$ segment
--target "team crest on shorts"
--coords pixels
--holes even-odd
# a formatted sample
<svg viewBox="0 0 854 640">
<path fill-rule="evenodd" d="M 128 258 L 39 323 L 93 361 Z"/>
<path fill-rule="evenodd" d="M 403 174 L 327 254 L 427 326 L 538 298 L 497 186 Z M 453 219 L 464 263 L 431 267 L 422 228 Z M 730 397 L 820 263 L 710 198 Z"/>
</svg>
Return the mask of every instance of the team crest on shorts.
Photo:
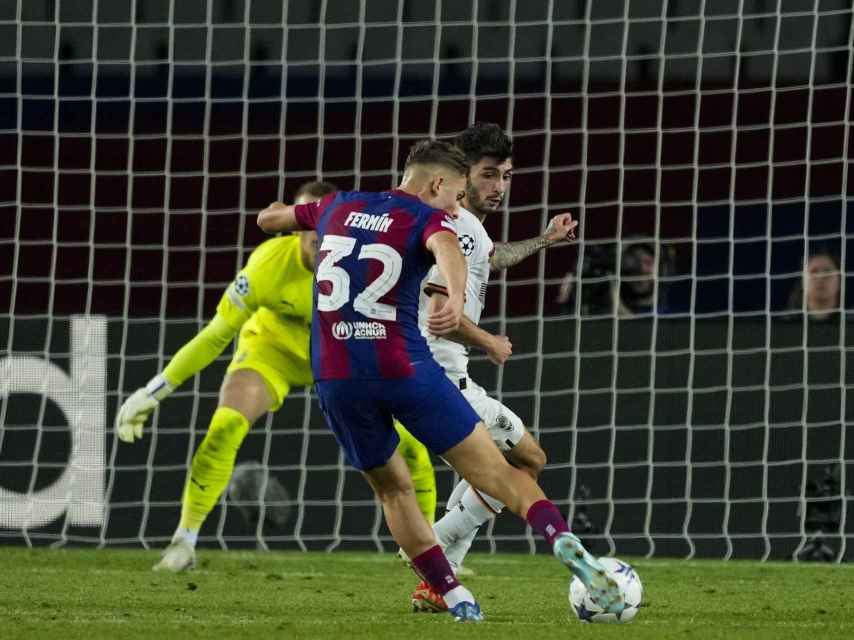
<svg viewBox="0 0 854 640">
<path fill-rule="evenodd" d="M 495 426 L 507 432 L 512 432 L 513 426 L 508 418 L 503 414 L 499 414 L 496 419 Z"/>
</svg>

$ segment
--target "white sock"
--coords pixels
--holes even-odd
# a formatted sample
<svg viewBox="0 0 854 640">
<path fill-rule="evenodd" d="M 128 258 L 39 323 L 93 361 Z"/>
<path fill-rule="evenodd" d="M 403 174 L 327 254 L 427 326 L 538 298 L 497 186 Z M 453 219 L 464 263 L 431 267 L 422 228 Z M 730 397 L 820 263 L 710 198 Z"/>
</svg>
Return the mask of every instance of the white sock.
<svg viewBox="0 0 854 640">
<path fill-rule="evenodd" d="M 192 529 L 179 527 L 173 536 L 173 541 L 180 539 L 184 539 L 192 548 L 195 548 L 197 543 L 199 533 L 199 529 Z"/>
<path fill-rule="evenodd" d="M 470 486 L 468 482 L 464 479 L 461 479 L 454 488 L 447 502 L 446 511 L 450 512 L 461 500 L 464 493 Z"/>
<path fill-rule="evenodd" d="M 464 493 L 460 502 L 432 526 L 439 542 L 443 549 L 468 536 L 479 528 L 479 526 L 493 517 L 494 512 L 482 502 L 470 488 Z"/>
<path fill-rule="evenodd" d="M 474 603 L 476 602 L 473 594 L 464 586 L 460 585 L 443 594 L 444 599 L 448 607 L 452 608 L 463 601 Z"/>
<path fill-rule="evenodd" d="M 502 502 L 482 492 L 470 488 L 463 497 L 463 504 L 472 504 L 479 503 L 482 501 L 486 502 L 495 514 L 501 513 L 505 506 Z"/>
<path fill-rule="evenodd" d="M 438 543 L 443 549 L 454 543 L 459 539 L 478 527 L 481 521 L 477 515 L 471 513 L 459 503 L 453 510 L 448 512 L 432 526 L 436 535 Z"/>
<path fill-rule="evenodd" d="M 462 537 L 453 543 L 447 546 L 444 551 L 449 563 L 454 571 L 463 564 L 464 559 L 468 552 L 480 527 L 472 529 L 469 534 Z"/>
</svg>

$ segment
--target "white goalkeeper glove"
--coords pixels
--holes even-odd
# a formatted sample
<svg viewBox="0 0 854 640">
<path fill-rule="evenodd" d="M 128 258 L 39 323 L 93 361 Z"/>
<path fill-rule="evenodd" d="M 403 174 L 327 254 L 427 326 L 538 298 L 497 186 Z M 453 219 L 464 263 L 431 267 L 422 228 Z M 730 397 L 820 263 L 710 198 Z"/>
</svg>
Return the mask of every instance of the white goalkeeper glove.
<svg viewBox="0 0 854 640">
<path fill-rule="evenodd" d="M 174 389 L 164 377 L 158 374 L 145 387 L 137 389 L 121 406 L 116 417 L 115 426 L 119 439 L 124 442 L 132 443 L 136 439 L 141 439 L 144 425 L 149 416 L 163 399 L 170 395 Z"/>
</svg>

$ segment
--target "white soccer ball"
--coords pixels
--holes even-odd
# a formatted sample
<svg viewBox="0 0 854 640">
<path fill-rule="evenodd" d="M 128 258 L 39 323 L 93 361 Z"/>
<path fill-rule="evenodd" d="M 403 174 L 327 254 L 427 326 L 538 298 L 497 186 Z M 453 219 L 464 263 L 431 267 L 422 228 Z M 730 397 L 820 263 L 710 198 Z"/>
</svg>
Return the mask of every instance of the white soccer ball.
<svg viewBox="0 0 854 640">
<path fill-rule="evenodd" d="M 569 590 L 569 600 L 571 608 L 578 619 L 584 622 L 601 623 L 623 623 L 631 621 L 637 614 L 641 604 L 643 588 L 637 573 L 630 564 L 615 558 L 604 557 L 599 559 L 609 575 L 615 580 L 621 591 L 625 601 L 625 608 L 619 617 L 615 614 L 606 612 L 592 601 L 583 583 L 576 576 L 571 579 Z"/>
</svg>

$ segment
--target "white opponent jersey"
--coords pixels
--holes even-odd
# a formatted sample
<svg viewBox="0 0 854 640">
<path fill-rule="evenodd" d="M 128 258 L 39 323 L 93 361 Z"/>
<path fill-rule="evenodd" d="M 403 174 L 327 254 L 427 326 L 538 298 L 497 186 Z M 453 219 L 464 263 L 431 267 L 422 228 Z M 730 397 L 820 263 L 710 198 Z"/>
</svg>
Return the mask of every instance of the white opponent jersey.
<svg viewBox="0 0 854 640">
<path fill-rule="evenodd" d="M 456 222 L 459 243 L 467 263 L 467 278 L 465 295 L 464 314 L 475 324 L 479 323 L 485 303 L 485 298 L 490 271 L 490 257 L 493 251 L 493 243 L 479 219 L 466 209 L 459 207 L 459 216 Z M 468 355 L 468 348 L 458 342 L 430 335 L 426 328 L 428 301 L 428 292 L 432 290 L 444 291 L 447 284 L 435 264 L 428 274 L 423 284 L 419 306 L 419 325 L 434 357 L 450 377 L 467 377 Z"/>
</svg>

